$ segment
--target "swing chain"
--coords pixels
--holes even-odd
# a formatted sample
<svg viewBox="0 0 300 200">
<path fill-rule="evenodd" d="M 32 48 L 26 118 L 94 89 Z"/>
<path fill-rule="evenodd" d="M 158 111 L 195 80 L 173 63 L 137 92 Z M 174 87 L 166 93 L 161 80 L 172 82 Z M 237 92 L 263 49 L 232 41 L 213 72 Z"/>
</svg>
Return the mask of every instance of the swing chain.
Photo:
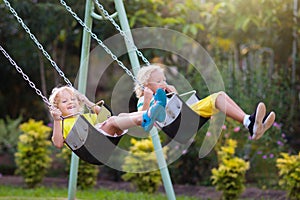
<svg viewBox="0 0 300 200">
<path fill-rule="evenodd" d="M 120 67 L 127 73 L 127 75 L 131 77 L 133 81 L 137 83 L 140 87 L 144 88 L 144 86 L 140 83 L 139 82 L 128 68 L 118 59 L 116 55 L 114 55 L 110 49 L 99 39 L 95 33 L 93 33 L 91 29 L 79 18 L 75 12 L 73 12 L 70 6 L 68 6 L 64 0 L 60 0 L 60 2 L 65 8 L 80 24 L 91 36 L 91 37 L 95 39 L 102 48 L 110 55 L 113 60 L 117 62 Z"/>
<path fill-rule="evenodd" d="M 30 36 L 30 37 L 41 51 L 42 51 L 45 56 L 50 62 L 51 64 L 59 74 L 70 87 L 72 87 L 72 84 L 62 71 L 52 59 L 51 57 L 44 48 L 38 41 L 36 37 L 32 34 L 30 30 L 23 21 L 18 15 L 16 11 L 15 11 L 7 0 L 3 0 L 5 4 L 9 9 L 10 11 L 16 18 L 19 23 Z"/>
<path fill-rule="evenodd" d="M 144 63 L 149 66 L 150 64 L 150 62 L 143 56 L 142 52 L 138 50 L 138 49 L 134 43 L 133 40 L 130 40 L 127 35 L 120 27 L 110 15 L 107 11 L 107 10 L 104 9 L 103 5 L 100 4 L 98 0 L 94 0 L 100 10 L 104 15 L 105 18 L 107 19 L 115 26 L 116 30 L 118 30 L 121 35 L 122 36 L 123 36 L 126 41 L 127 42 L 129 43 L 135 52 L 137 52 L 138 56 L 141 57 Z"/>
<path fill-rule="evenodd" d="M 17 71 L 17 72 L 21 74 L 24 79 L 25 80 L 29 83 L 30 87 L 34 89 L 37 95 L 41 97 L 44 102 L 45 102 L 50 109 L 52 106 L 48 100 L 42 93 L 29 78 L 16 63 L 4 49 L 0 44 L 0 50 L 3 54 L 10 62 L 15 68 Z"/>
</svg>

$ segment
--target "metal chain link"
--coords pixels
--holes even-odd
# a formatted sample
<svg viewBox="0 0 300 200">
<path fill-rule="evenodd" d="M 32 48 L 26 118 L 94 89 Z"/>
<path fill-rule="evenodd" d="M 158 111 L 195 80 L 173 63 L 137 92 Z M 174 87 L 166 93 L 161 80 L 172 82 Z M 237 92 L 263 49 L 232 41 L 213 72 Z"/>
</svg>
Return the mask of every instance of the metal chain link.
<svg viewBox="0 0 300 200">
<path fill-rule="evenodd" d="M 130 40 L 126 34 L 115 21 L 104 8 L 103 5 L 100 4 L 98 0 L 94 0 L 98 7 L 104 15 L 106 19 L 108 19 L 115 27 L 124 38 L 131 46 L 136 53 L 137 51 L 138 56 L 141 57 L 144 63 L 149 66 L 150 64 L 150 63 L 144 56 L 141 51 L 138 50 L 138 49 L 132 40 Z"/>
<path fill-rule="evenodd" d="M 38 48 L 42 51 L 45 56 L 50 62 L 51 64 L 55 69 L 58 73 L 71 88 L 72 86 L 72 84 L 55 62 L 44 48 L 39 42 L 36 37 L 32 34 L 30 30 L 23 21 L 18 15 L 16 11 L 15 11 L 7 0 L 3 0 L 5 4 L 9 9 L 12 14 L 14 15 L 19 23 L 30 36 L 30 37 L 34 42 Z"/>
<path fill-rule="evenodd" d="M 111 50 L 99 39 L 95 33 L 93 33 L 91 29 L 78 17 L 76 13 L 72 11 L 72 9 L 68 6 L 64 0 L 60 0 L 60 2 L 66 9 L 80 24 L 91 36 L 91 37 L 95 39 L 102 48 L 110 55 L 113 60 L 117 62 L 120 67 L 131 77 L 133 81 L 137 83 L 140 87 L 144 88 L 144 86 L 139 82 L 128 68 L 119 60 L 115 54 L 113 54 Z"/>
<path fill-rule="evenodd" d="M 50 102 L 48 100 L 42 93 L 29 78 L 16 63 L 5 50 L 0 44 L 0 50 L 3 54 L 10 62 L 15 68 L 17 72 L 21 74 L 24 80 L 25 80 L 29 83 L 30 87 L 34 89 L 37 95 L 41 97 L 44 102 L 45 102 L 50 109 L 52 106 Z"/>
</svg>

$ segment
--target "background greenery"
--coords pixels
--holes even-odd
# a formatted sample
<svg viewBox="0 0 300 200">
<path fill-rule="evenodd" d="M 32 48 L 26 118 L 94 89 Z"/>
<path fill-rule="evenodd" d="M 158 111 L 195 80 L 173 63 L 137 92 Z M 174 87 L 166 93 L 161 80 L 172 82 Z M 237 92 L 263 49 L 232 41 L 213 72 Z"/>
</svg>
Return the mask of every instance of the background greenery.
<svg viewBox="0 0 300 200">
<path fill-rule="evenodd" d="M 268 108 L 274 109 L 277 115 L 276 124 L 263 139 L 257 142 L 250 141 L 246 131 L 236 123 L 229 120 L 224 128 L 223 137 L 229 136 L 238 139 L 237 154 L 252 162 L 247 177 L 247 181 L 265 187 L 277 187 L 275 160 L 281 151 L 296 153 L 300 150 L 299 117 L 299 47 L 298 36 L 300 28 L 298 22 L 299 9 L 294 10 L 293 1 L 275 0 L 212 0 L 208 1 L 204 0 L 125 0 L 124 2 L 131 28 L 146 27 L 163 27 L 173 29 L 183 33 L 197 41 L 207 50 L 221 72 L 227 92 L 246 112 L 252 112 L 257 101 L 264 101 Z M 11 0 L 11 4 L 71 81 L 75 80 L 79 66 L 82 28 L 64 9 L 58 1 L 50 0 L 21 1 Z M 5 6 L 2 0 L 0 0 L 0 43 L 11 55 L 43 92 L 46 97 L 55 85 L 64 84 L 52 67 L 39 51 Z M 51 123 L 47 109 L 42 101 L 9 63 L 4 56 L 0 56 L 0 77 L 1 81 L 0 90 L 0 118 L 4 120 L 1 124 L 13 125 L 12 119 L 27 121 L 30 117 L 39 120 L 43 120 L 46 124 Z M 198 153 L 206 128 L 204 127 L 197 136 L 193 144 L 183 156 L 169 167 L 174 183 L 204 184 L 209 185 L 210 170 L 217 165 L 216 152 L 212 153 L 203 159 L 198 159 Z M 177 67 L 180 72 L 184 73 L 186 78 L 197 91 L 204 96 L 208 93 L 203 86 L 202 79 L 186 61 L 167 52 L 144 50 L 144 55 L 150 60 L 158 58 L 168 65 Z M 99 98 L 109 99 L 114 85 L 123 72 L 113 63 L 111 68 L 105 71 L 105 75 L 109 78 L 109 82 L 98 86 L 98 91 Z M 95 21 L 93 30 L 102 41 L 118 33 L 108 21 Z M 67 1 L 82 19 L 84 14 L 84 1 Z M 100 171 L 108 173 L 110 178 L 120 180 L 121 173 L 108 169 Z M 109 12 L 115 12 L 113 0 L 101 1 Z M 1 155 L 13 153 L 1 138 Z M 130 67 L 128 59 L 125 55 L 121 60 Z M 0 136 L 7 134 L 7 130 L 1 128 Z M 92 47 L 97 46 L 96 42 L 92 40 Z"/>
</svg>

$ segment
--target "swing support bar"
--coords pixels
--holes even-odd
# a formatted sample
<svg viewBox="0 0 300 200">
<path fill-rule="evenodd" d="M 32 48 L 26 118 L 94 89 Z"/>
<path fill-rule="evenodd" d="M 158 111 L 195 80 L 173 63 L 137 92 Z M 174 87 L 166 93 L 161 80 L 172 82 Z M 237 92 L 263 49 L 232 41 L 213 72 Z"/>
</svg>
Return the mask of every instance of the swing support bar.
<svg viewBox="0 0 300 200">
<path fill-rule="evenodd" d="M 161 143 L 160 142 L 160 138 L 158 134 L 157 128 L 153 127 L 150 132 L 158 164 L 161 174 L 164 186 L 167 196 L 169 200 L 174 200 L 176 199 L 173 187 L 169 173 L 166 161 L 164 155 Z M 116 8 L 120 21 L 121 26 L 127 37 L 130 41 L 131 39 L 131 43 L 134 44 L 131 33 L 129 25 L 127 18 L 126 12 L 124 7 L 123 0 L 114 0 Z M 136 75 L 140 67 L 137 55 L 136 53 L 130 44 L 125 40 L 127 49 L 129 54 L 130 61 L 133 69 L 134 74 Z"/>
<path fill-rule="evenodd" d="M 80 67 L 79 82 L 78 90 L 85 95 L 86 88 L 88 65 L 88 59 L 89 55 L 90 43 L 91 36 L 96 37 L 91 31 L 92 27 L 92 20 L 94 4 L 93 0 L 87 0 L 86 3 L 83 36 Z M 133 70 L 136 75 L 140 67 L 136 52 L 137 50 L 134 45 L 126 13 L 123 2 L 123 0 L 114 0 L 118 16 L 120 20 L 123 31 L 125 34 L 125 41 L 130 60 Z M 175 195 L 167 166 L 166 160 L 165 160 L 157 129 L 153 128 L 150 132 L 156 155 L 159 169 L 160 169 L 167 196 L 169 200 L 176 200 Z M 73 153 L 72 154 L 70 174 L 68 196 L 68 200 L 75 200 L 75 195 L 77 182 L 77 178 L 79 158 Z M 134 81 L 137 81 L 131 73 L 123 64 L 123 63 L 116 59 L 119 65 L 125 70 L 128 75 L 132 77 Z M 97 38 L 95 38 L 99 44 L 103 47 L 105 47 L 101 41 Z M 62 0 L 61 2 L 67 9 L 66 3 Z M 95 0 L 98 6 L 99 2 Z"/>
<path fill-rule="evenodd" d="M 85 29 L 83 29 L 83 34 L 81 52 L 80 66 L 78 86 L 78 91 L 82 93 L 83 94 L 85 94 L 86 90 L 87 81 L 88 67 L 88 61 L 90 46 L 91 37 Z M 78 173 L 79 157 L 73 152 L 72 152 L 70 168 L 69 176 L 68 193 L 68 200 L 75 200 L 76 195 L 77 179 Z M 84 21 L 86 25 L 90 28 L 92 27 L 92 18 L 90 14 L 92 12 L 93 4 L 92 0 L 87 0 L 86 2 L 85 13 L 85 17 Z"/>
<path fill-rule="evenodd" d="M 130 41 L 133 41 L 133 39 L 131 33 L 129 24 L 127 18 L 126 12 L 123 4 L 123 0 L 114 0 L 115 5 L 118 15 L 122 29 L 127 37 Z M 138 73 L 140 66 L 137 55 L 135 51 L 132 46 L 133 45 L 130 45 L 128 41 L 125 40 L 125 43 L 127 48 L 130 61 L 133 71 L 135 75 Z M 132 43 L 134 42 L 130 42 Z"/>
</svg>

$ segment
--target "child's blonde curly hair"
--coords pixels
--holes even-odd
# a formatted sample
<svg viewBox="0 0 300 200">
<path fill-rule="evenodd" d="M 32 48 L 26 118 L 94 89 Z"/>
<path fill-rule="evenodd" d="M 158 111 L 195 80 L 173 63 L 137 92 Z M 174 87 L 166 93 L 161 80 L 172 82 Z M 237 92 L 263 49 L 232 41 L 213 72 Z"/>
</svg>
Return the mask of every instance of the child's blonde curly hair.
<svg viewBox="0 0 300 200">
<path fill-rule="evenodd" d="M 135 82 L 135 88 L 134 88 L 136 95 L 137 98 L 139 98 L 143 96 L 143 89 L 140 85 L 147 86 L 148 83 L 151 75 L 154 71 L 158 70 L 162 70 L 164 73 L 164 66 L 160 64 L 152 64 L 148 66 L 145 66 L 141 67 L 137 74 L 136 78 L 138 82 Z"/>
<path fill-rule="evenodd" d="M 75 88 L 68 86 L 59 86 L 61 87 L 57 87 L 53 88 L 53 89 L 49 98 L 49 100 L 50 104 L 54 106 L 56 108 L 58 108 L 58 94 L 63 91 L 65 90 L 76 97 L 79 103 L 80 107 L 81 107 L 79 111 L 83 111 L 84 105 L 84 101 L 83 103 L 82 96 L 84 96 L 75 89 Z"/>
</svg>

